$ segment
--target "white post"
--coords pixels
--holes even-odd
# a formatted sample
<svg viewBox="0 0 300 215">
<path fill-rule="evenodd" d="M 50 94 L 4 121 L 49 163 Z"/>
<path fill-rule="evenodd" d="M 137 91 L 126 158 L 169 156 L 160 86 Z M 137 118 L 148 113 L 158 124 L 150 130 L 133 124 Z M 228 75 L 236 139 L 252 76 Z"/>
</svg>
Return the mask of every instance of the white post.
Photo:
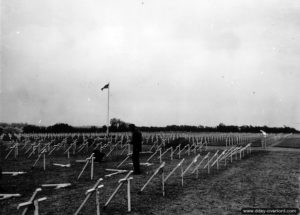
<svg viewBox="0 0 300 215">
<path fill-rule="evenodd" d="M 100 194 L 99 187 L 97 187 L 96 190 L 96 203 L 97 211 L 97 215 L 100 215 Z"/>
<path fill-rule="evenodd" d="M 39 215 L 39 210 L 38 203 L 38 199 L 34 200 L 34 209 L 35 207 L 34 211 L 34 215 Z"/>
<path fill-rule="evenodd" d="M 94 154 L 92 154 L 91 163 L 91 180 L 93 180 L 94 166 Z"/>
<path fill-rule="evenodd" d="M 181 164 L 181 175 L 180 173 L 181 177 L 181 184 L 183 188 L 183 166 Z"/>
<path fill-rule="evenodd" d="M 16 143 L 15 148 L 15 160 L 17 158 L 18 154 L 18 143 Z"/>
<path fill-rule="evenodd" d="M 210 174 L 210 159 L 208 159 L 207 166 L 208 170 L 208 174 Z"/>
<path fill-rule="evenodd" d="M 107 106 L 108 104 L 107 109 L 108 107 L 107 112 L 107 138 L 109 134 L 109 95 L 110 83 L 108 83 L 108 92 L 107 90 L 108 94 L 108 98 L 107 96 L 108 100 L 108 103 Z"/>
<path fill-rule="evenodd" d="M 165 196 L 165 183 L 164 185 L 165 180 L 164 173 L 164 169 L 162 169 L 162 188 L 163 196 Z"/>
<path fill-rule="evenodd" d="M 133 178 L 128 178 L 127 181 L 127 193 L 128 207 L 128 212 L 131 212 L 131 195 L 130 184 L 130 180 Z"/>
<path fill-rule="evenodd" d="M 160 155 L 159 154 L 160 159 L 160 163 L 162 163 L 162 149 L 160 147 L 159 151 Z"/>
<path fill-rule="evenodd" d="M 45 151 L 43 154 L 43 162 L 44 172 L 46 169 L 46 162 Z"/>
</svg>

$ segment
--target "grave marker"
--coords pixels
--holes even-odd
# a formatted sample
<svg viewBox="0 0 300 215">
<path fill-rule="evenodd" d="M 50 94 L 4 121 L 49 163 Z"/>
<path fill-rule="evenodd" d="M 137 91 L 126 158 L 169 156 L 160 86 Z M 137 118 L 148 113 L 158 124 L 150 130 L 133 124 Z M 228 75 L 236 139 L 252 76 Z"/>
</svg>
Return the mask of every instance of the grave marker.
<svg viewBox="0 0 300 215">
<path fill-rule="evenodd" d="M 71 186 L 71 183 L 62 183 L 60 184 L 43 184 L 42 187 L 56 187 L 53 189 L 58 189 L 67 187 Z"/>
<path fill-rule="evenodd" d="M 26 172 L 2 172 L 3 175 L 8 175 L 15 176 L 23 174 L 26 174 Z"/>
<path fill-rule="evenodd" d="M 65 164 L 53 163 L 54 166 L 65 167 L 69 168 L 70 166 L 71 168 L 71 164 Z"/>
<path fill-rule="evenodd" d="M 128 208 L 128 212 L 131 212 L 131 195 L 130 184 L 130 180 L 131 180 L 134 178 L 129 176 L 133 173 L 132 169 L 131 171 L 129 171 L 127 175 L 123 178 L 118 181 L 119 184 L 107 201 L 104 206 L 103 209 L 105 209 L 116 194 L 118 191 L 122 186 L 126 181 L 127 183 L 127 196 Z"/>
<path fill-rule="evenodd" d="M 43 198 L 36 199 L 36 196 L 38 192 L 42 191 L 42 189 L 41 188 L 37 188 L 34 192 L 29 201 L 22 203 L 20 203 L 17 207 L 18 210 L 22 208 L 24 208 L 23 213 L 22 211 L 22 215 L 26 215 L 27 212 L 29 208 L 29 206 L 33 205 L 35 209 L 34 210 L 34 215 L 38 215 L 39 213 L 39 208 L 38 203 L 47 199 L 46 197 L 41 197 Z"/>
<path fill-rule="evenodd" d="M 79 175 L 77 179 L 79 179 L 90 162 L 91 164 L 91 180 L 93 179 L 94 169 L 94 162 L 95 156 L 94 158 L 94 153 L 92 153 L 90 157 L 86 158 L 84 168 L 83 166 L 82 170 Z"/>
<path fill-rule="evenodd" d="M 85 192 L 86 197 L 85 198 L 77 210 L 74 215 L 78 215 L 78 214 L 87 201 L 94 192 L 96 192 L 96 201 L 97 215 L 100 215 L 100 202 L 99 204 L 100 194 L 99 189 L 104 187 L 104 185 L 99 185 L 100 183 L 103 179 L 101 178 L 100 177 L 93 187 Z"/>
<path fill-rule="evenodd" d="M 204 157 L 196 166 L 192 172 L 193 174 L 196 170 L 197 172 L 196 171 L 197 174 L 196 175 L 198 179 L 199 172 L 199 168 L 206 158 L 207 160 L 210 154 L 210 152 L 208 152 Z"/>
<path fill-rule="evenodd" d="M 200 154 L 198 154 L 187 167 L 182 173 L 181 175 L 182 181 L 182 187 L 183 185 L 183 178 L 184 176 L 191 167 L 191 166 L 197 162 L 199 157 L 200 157 Z"/>
<path fill-rule="evenodd" d="M 163 195 L 165 194 L 164 187 L 164 173 L 163 169 L 165 165 L 165 162 L 162 162 L 160 166 L 157 168 L 153 174 L 144 185 L 141 189 L 140 192 L 142 192 L 154 177 L 161 171 L 162 171 L 162 185 Z"/>
<path fill-rule="evenodd" d="M 0 194 L 0 200 L 3 200 L 15 197 L 21 197 L 21 194 Z"/>
</svg>

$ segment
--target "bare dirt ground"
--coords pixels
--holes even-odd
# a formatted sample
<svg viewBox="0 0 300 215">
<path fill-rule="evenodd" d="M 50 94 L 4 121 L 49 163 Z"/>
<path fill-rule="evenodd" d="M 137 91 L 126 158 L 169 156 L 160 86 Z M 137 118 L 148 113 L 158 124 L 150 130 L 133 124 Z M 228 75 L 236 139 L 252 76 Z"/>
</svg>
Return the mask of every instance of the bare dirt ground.
<svg viewBox="0 0 300 215">
<path fill-rule="evenodd" d="M 247 207 L 269 207 L 273 208 L 288 207 L 295 208 L 299 200 L 300 154 L 298 150 L 294 151 L 261 151 L 255 150 L 252 154 L 240 160 L 235 160 L 227 166 L 222 165 L 219 171 L 215 167 L 210 175 L 206 170 L 202 170 L 198 179 L 190 172 L 184 179 L 184 186 L 182 187 L 178 171 L 166 182 L 166 197 L 162 196 L 160 176 L 156 176 L 142 194 L 137 193 L 159 165 L 157 158 L 153 166 L 142 168 L 143 174 L 134 176 L 132 183 L 132 214 L 172 214 L 176 215 L 187 214 L 241 214 L 241 209 Z M 84 163 L 74 163 L 75 159 L 81 159 L 85 156 L 78 156 L 71 159 L 72 168 L 61 168 L 53 166 L 49 163 L 45 172 L 41 169 L 41 161 L 38 168 L 30 169 L 35 159 L 20 159 L 16 160 L 10 159 L 2 163 L 3 171 L 26 171 L 27 174 L 13 177 L 9 176 L 4 176 L 1 182 L 1 186 L 6 189 L 7 193 L 21 193 L 23 197 L 0 201 L 0 214 L 18 214 L 17 205 L 29 199 L 35 188 L 45 183 L 72 183 L 71 187 L 59 190 L 49 189 L 43 189 L 40 196 L 45 196 L 49 198 L 40 204 L 40 214 L 74 214 L 76 210 L 85 197 L 84 192 L 93 186 L 97 179 L 107 174 L 105 168 L 115 168 L 124 157 L 117 157 L 115 161 L 110 161 L 95 165 L 95 179 L 91 181 L 88 169 L 78 181 L 76 179 Z M 101 214 L 127 214 L 126 186 L 124 186 L 108 206 L 105 211 L 101 209 Z M 101 191 L 101 205 L 102 207 L 118 184 L 118 180 L 125 174 L 112 177 L 103 181 L 104 187 Z M 96 214 L 94 194 L 83 208 L 81 214 Z M 179 162 L 179 158 L 172 161 L 167 158 L 165 172 L 168 173 Z M 51 162 L 66 163 L 67 159 L 61 156 L 55 156 Z M 194 155 L 185 156 L 184 168 L 190 163 Z M 125 165 L 119 169 L 131 169 L 131 165 Z M 142 161 L 149 157 L 144 156 Z M 203 156 L 208 152 L 202 152 Z"/>
</svg>

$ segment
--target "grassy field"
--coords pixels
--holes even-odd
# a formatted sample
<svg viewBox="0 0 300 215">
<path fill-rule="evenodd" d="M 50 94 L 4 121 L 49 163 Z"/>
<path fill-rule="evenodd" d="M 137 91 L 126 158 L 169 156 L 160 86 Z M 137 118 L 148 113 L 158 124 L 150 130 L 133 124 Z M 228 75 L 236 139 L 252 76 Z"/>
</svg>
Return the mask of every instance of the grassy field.
<svg viewBox="0 0 300 215">
<path fill-rule="evenodd" d="M 132 188 L 132 214 L 173 214 L 177 215 L 186 214 L 241 214 L 240 210 L 245 207 L 295 207 L 295 203 L 299 190 L 300 158 L 300 154 L 296 152 L 262 152 L 256 151 L 241 160 L 235 160 L 225 167 L 223 163 L 219 171 L 215 167 L 210 175 L 203 169 L 198 179 L 190 172 L 184 179 L 184 186 L 182 187 L 178 171 L 166 182 L 166 197 L 162 196 L 160 176 L 156 176 L 143 193 L 138 194 L 139 190 L 159 165 L 159 160 L 155 160 L 154 165 L 149 167 L 142 167 L 143 175 L 133 175 Z M 44 189 L 39 196 L 45 196 L 49 198 L 40 204 L 40 214 L 74 214 L 76 210 L 85 197 L 84 192 L 93 186 L 97 179 L 107 174 L 105 168 L 115 168 L 124 157 L 116 157 L 116 161 L 110 161 L 95 165 L 95 179 L 90 181 L 89 168 L 78 181 L 76 179 L 84 163 L 75 163 L 75 160 L 84 158 L 83 156 L 71 157 L 72 168 L 62 168 L 53 166 L 48 163 L 46 172 L 42 170 L 42 161 L 37 168 L 30 169 L 35 159 L 20 159 L 16 160 L 10 159 L 1 164 L 4 171 L 26 171 L 27 174 L 13 177 L 4 175 L 1 182 L 1 186 L 6 189 L 7 193 L 21 193 L 23 197 L 0 201 L 0 214 L 18 214 L 17 205 L 28 200 L 35 189 L 45 183 L 72 183 L 71 187 L 59 190 L 49 189 Z M 101 210 L 101 214 L 126 214 L 127 207 L 126 192 L 126 186 L 123 186 L 106 210 Z M 118 184 L 118 180 L 125 174 L 104 179 L 100 202 L 102 207 Z M 83 208 L 81 214 L 96 214 L 95 198 L 94 194 Z M 178 164 L 179 158 L 172 161 L 167 158 L 165 172 L 169 173 L 174 166 Z M 65 156 L 55 156 L 51 162 L 64 163 L 68 162 Z M 183 165 L 185 167 L 190 163 L 194 155 L 188 157 L 184 155 L 186 159 Z M 119 169 L 131 169 L 131 165 L 125 165 Z M 144 162 L 150 155 L 141 158 Z M 208 153 L 202 151 L 202 155 Z"/>
<path fill-rule="evenodd" d="M 294 135 L 290 136 L 286 138 L 285 139 L 284 141 L 276 145 L 276 147 L 292 148 L 298 148 L 299 150 L 300 146 L 300 135 Z"/>
</svg>

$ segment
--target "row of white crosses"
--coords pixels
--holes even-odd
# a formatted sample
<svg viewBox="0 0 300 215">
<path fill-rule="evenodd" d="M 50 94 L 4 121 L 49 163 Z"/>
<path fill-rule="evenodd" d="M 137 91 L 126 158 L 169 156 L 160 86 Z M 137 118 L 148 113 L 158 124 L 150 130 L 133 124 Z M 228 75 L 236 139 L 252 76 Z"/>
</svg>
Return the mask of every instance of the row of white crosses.
<svg viewBox="0 0 300 215">
<path fill-rule="evenodd" d="M 231 156 L 231 162 L 232 160 L 232 155 L 240 153 L 240 158 L 244 155 L 245 151 L 251 146 L 248 144 L 247 146 L 243 147 L 238 147 L 223 151 L 219 156 L 218 154 L 218 150 L 209 160 L 208 157 L 209 153 L 204 157 L 200 163 L 206 159 L 208 159 L 207 164 L 203 167 L 208 169 L 208 174 L 209 172 L 211 167 L 213 167 L 216 163 L 217 165 L 217 169 L 219 166 L 219 162 L 225 159 L 225 166 L 226 164 L 226 159 L 230 154 Z M 182 181 L 182 186 L 183 184 L 183 177 L 192 166 L 192 165 L 196 164 L 197 161 L 200 155 L 197 155 L 184 171 L 183 172 L 182 165 L 184 159 L 181 161 L 179 163 L 170 173 L 166 178 L 164 178 L 164 174 L 163 167 L 165 166 L 165 162 L 162 162 L 158 169 L 157 169 L 147 182 L 142 188 L 141 191 L 143 191 L 148 184 L 149 184 L 153 177 L 159 173 L 160 172 L 162 172 L 162 176 L 163 196 L 165 192 L 164 189 L 164 184 L 173 172 L 180 166 L 182 171 L 181 173 Z M 118 187 L 111 197 L 107 202 L 105 206 L 107 206 L 116 193 L 120 188 L 122 184 L 123 184 L 126 180 L 129 188 L 129 196 L 130 198 L 130 181 L 132 178 L 131 179 L 127 177 L 129 175 L 127 175 L 124 180 L 120 180 L 119 182 L 119 186 Z M 85 169 L 89 162 L 91 162 L 91 179 L 93 179 L 93 158 L 94 160 L 93 154 L 88 158 L 86 159 L 86 163 L 80 174 L 78 178 L 80 178 L 81 175 Z M 44 200 L 46 200 L 42 198 L 35 201 L 32 200 L 30 201 L 20 205 L 20 207 L 27 206 L 33 204 L 33 201 L 37 209 L 35 213 L 38 213 L 38 202 Z M 128 200 L 128 205 L 129 211 L 131 210 L 130 203 L 130 199 L 129 197 Z M 193 170 L 193 173 L 196 169 L 198 175 L 198 168 Z M 160 160 L 162 156 L 162 153 L 160 153 Z M 118 171 L 118 173 L 122 172 L 123 173 L 125 171 Z M 198 163 L 197 167 L 201 166 Z M 19 195 L 17 194 L 10 194 L 13 195 Z M 251 152 L 251 148 L 250 147 L 250 152 Z M 47 186 L 46 184 L 45 187 Z M 51 186 L 53 185 L 48 185 Z"/>
<path fill-rule="evenodd" d="M 29 153 L 28 158 L 35 154 L 39 155 L 41 151 L 45 148 L 46 148 L 49 153 L 47 154 L 50 155 L 55 151 L 57 151 L 63 148 L 64 148 L 65 152 L 64 150 L 65 155 L 66 153 L 68 154 L 68 158 L 70 158 L 70 152 L 72 147 L 73 149 L 73 153 L 74 155 L 76 150 L 77 138 L 71 145 L 67 147 L 69 148 L 66 147 L 67 143 L 67 138 L 65 138 L 57 144 L 53 144 L 55 143 L 55 140 L 52 140 L 42 144 L 38 138 L 38 142 L 35 142 L 30 144 L 28 148 L 27 146 L 30 142 L 27 140 L 26 139 L 22 149 L 26 149 L 25 154 Z M 80 144 L 78 151 L 80 151 L 85 147 L 83 146 L 87 146 L 87 142 L 84 142 L 81 146 Z M 8 158 L 8 156 L 11 152 L 14 149 L 16 153 L 14 154 L 17 154 L 17 145 L 15 145 L 12 150 L 11 150 L 7 156 Z"/>
<path fill-rule="evenodd" d="M 37 158 L 33 165 L 33 167 L 36 166 L 37 163 L 42 156 L 43 156 L 43 165 L 44 171 L 46 168 L 46 156 L 47 148 L 49 148 L 49 145 L 45 145 L 42 149 L 38 150 L 41 146 L 39 142 L 37 145 L 33 145 L 29 148 L 33 150 L 32 151 L 29 155 L 28 157 L 29 157 L 36 152 L 37 152 L 38 157 Z M 10 150 L 6 156 L 5 159 L 7 159 L 11 152 L 14 150 L 15 158 L 17 158 L 19 151 L 18 149 L 19 143 L 15 143 L 11 148 L 10 146 Z M 30 151 L 31 150 L 27 150 L 25 153 Z"/>
<path fill-rule="evenodd" d="M 227 159 L 231 158 L 230 159 L 231 163 L 235 154 L 237 160 L 239 155 L 240 160 L 244 157 L 246 153 L 251 155 L 251 144 L 247 144 L 245 147 L 239 146 L 235 146 L 225 150 L 220 153 L 219 154 L 219 150 L 215 152 L 211 157 L 209 152 L 203 156 L 199 163 L 197 163 L 200 157 L 200 154 L 196 155 L 188 166 L 184 170 L 183 166 L 184 158 L 176 165 L 166 177 L 165 176 L 164 168 L 166 164 L 165 162 L 162 162 L 158 168 L 154 172 L 140 190 L 140 192 L 144 191 L 146 187 L 147 187 L 154 177 L 161 173 L 161 180 L 163 197 L 165 194 L 165 184 L 170 177 L 170 176 L 174 174 L 176 170 L 180 170 L 181 183 L 183 187 L 184 177 L 188 172 L 194 166 L 192 173 L 196 173 L 196 177 L 198 178 L 201 167 L 205 170 L 206 168 L 209 175 L 212 167 L 217 166 L 217 170 L 219 170 L 220 165 L 223 160 L 226 167 L 227 164 Z"/>
<path fill-rule="evenodd" d="M 184 151 L 190 155 L 191 151 L 194 152 L 195 155 L 198 149 L 200 151 L 204 148 L 204 144 L 198 142 L 191 145 L 187 145 L 181 149 L 181 145 L 179 145 L 174 149 L 171 147 L 167 148 L 163 153 L 162 145 L 158 145 L 160 146 L 154 151 L 154 153 L 151 152 L 151 150 L 142 152 L 141 153 L 152 153 L 150 156 L 147 160 L 148 161 L 142 164 L 149 166 L 150 164 L 149 162 L 156 156 L 154 155 L 158 155 L 158 159 L 160 160 L 160 163 L 162 163 L 163 156 L 165 156 L 169 151 L 171 160 L 173 160 L 174 155 L 176 152 L 179 157 L 179 160 Z M 130 158 L 132 154 L 130 152 L 130 147 L 128 144 L 128 149 L 129 153 L 127 154 L 127 158 L 126 156 L 117 167 L 119 168 L 121 166 Z"/>
<path fill-rule="evenodd" d="M 53 140 L 49 141 L 49 138 L 54 138 L 58 136 L 59 135 L 51 135 L 43 136 L 41 133 L 41 136 L 35 136 L 35 138 L 36 142 L 30 144 L 30 140 L 29 142 L 26 138 L 22 149 L 26 149 L 25 154 L 29 153 L 28 158 L 35 154 L 39 155 L 40 151 L 46 146 L 47 147 L 48 155 L 50 155 L 59 150 L 63 148 L 64 148 L 65 152 L 63 153 L 68 154 L 68 158 L 70 158 L 70 153 L 72 148 L 73 150 L 73 155 L 74 153 L 82 151 L 85 147 L 87 151 L 91 147 L 95 150 L 99 144 L 95 147 L 94 148 L 95 142 L 95 140 L 91 146 L 88 146 L 86 139 L 81 145 L 77 146 L 78 140 L 79 139 L 75 139 L 71 145 L 67 146 L 67 137 L 62 140 L 58 140 L 59 142 L 60 143 L 55 144 L 56 140 Z M 118 137 L 117 136 L 114 140 L 117 144 L 112 144 L 113 139 L 111 137 L 109 144 L 106 145 L 110 147 L 110 151 L 107 153 L 110 154 L 119 144 L 122 149 L 123 142 L 124 140 L 128 142 L 128 135 L 126 134 L 127 135 L 121 135 L 119 138 L 120 140 L 121 141 L 117 142 L 118 138 Z M 154 140 L 157 142 L 162 139 L 162 137 L 157 135 L 151 135 L 151 138 L 147 138 L 150 139 Z M 7 156 L 14 150 L 15 150 L 15 158 L 18 154 L 18 147 L 17 143 L 14 147 L 13 145 L 11 150 Z M 27 138 L 31 137 L 29 136 L 31 135 L 23 135 Z M 101 143 L 101 149 L 103 150 L 104 148 Z M 49 136 L 48 140 L 45 138 Z M 164 146 L 164 141 L 162 141 L 162 142 Z M 29 144 L 29 147 L 26 146 Z M 68 134 L 64 134 L 62 135 L 66 135 Z M 97 137 L 99 139 L 97 140 L 101 139 Z"/>
<path fill-rule="evenodd" d="M 149 139 L 149 137 L 145 138 L 149 140 L 151 139 L 154 140 L 154 144 L 152 144 L 152 146 L 151 150 L 155 149 L 156 150 L 161 147 L 165 146 L 165 142 L 170 142 L 170 139 L 180 136 L 177 134 L 175 135 L 164 136 L 162 135 L 151 135 Z M 62 146 L 66 147 L 66 138 L 58 144 L 55 145 L 51 148 L 52 141 L 46 144 L 48 152 L 49 155 L 53 153 L 53 151 L 56 151 L 62 148 Z M 41 142 L 37 142 L 39 143 L 34 143 L 27 149 L 25 153 L 27 153 L 31 151 L 32 150 L 28 157 L 29 157 L 37 151 L 37 154 L 45 147 L 41 146 Z M 202 136 L 203 137 L 197 136 L 187 136 L 187 134 L 184 134 L 189 140 L 190 141 L 194 142 L 196 139 L 197 143 L 200 138 L 201 138 L 201 142 L 207 143 L 209 139 L 213 139 L 213 135 L 212 137 Z M 73 149 L 73 154 L 75 154 L 77 140 L 76 140 L 63 152 L 68 154 L 68 158 L 70 158 L 70 151 L 72 147 Z M 119 144 L 122 149 L 122 138 L 120 138 L 121 142 L 114 144 L 106 145 L 106 147 L 110 146 L 110 150 L 108 153 L 109 156 L 115 148 L 116 150 Z M 78 147 L 78 151 L 80 151 L 84 149 L 85 148 L 89 148 L 86 141 L 79 146 Z M 122 153 L 126 152 L 126 148 L 123 144 L 123 149 Z M 126 138 L 123 139 L 129 140 L 128 139 L 124 134 L 122 137 L 126 137 Z M 101 151 L 105 148 L 101 145 Z M 13 147 L 15 150 L 17 153 L 17 147 Z M 231 140 L 233 143 L 233 139 L 232 137 L 229 141 Z M 114 141 L 118 141 L 116 137 Z M 93 145 L 89 147 L 94 147 Z M 128 144 L 128 141 L 127 142 L 126 144 Z M 25 142 L 28 143 L 28 141 Z M 111 141 L 113 140 L 112 138 Z M 161 142 L 160 144 L 158 143 Z"/>
</svg>

